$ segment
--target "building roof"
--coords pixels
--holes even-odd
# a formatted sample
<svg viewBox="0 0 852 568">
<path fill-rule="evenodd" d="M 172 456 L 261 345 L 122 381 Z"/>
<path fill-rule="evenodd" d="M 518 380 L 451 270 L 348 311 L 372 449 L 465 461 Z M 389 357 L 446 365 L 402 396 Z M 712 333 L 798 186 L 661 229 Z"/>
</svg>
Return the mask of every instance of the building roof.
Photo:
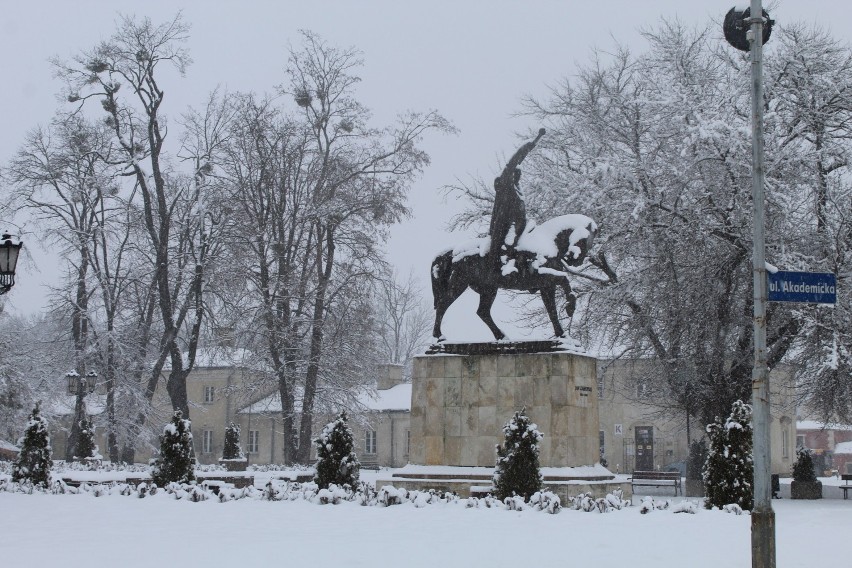
<svg viewBox="0 0 852 568">
<path fill-rule="evenodd" d="M 796 424 L 797 430 L 829 430 L 852 431 L 852 425 L 831 423 L 826 423 L 813 420 L 799 420 Z"/>
<path fill-rule="evenodd" d="M 14 452 L 19 452 L 20 450 L 18 447 L 4 440 L 0 439 L 0 449 L 9 451 Z"/>
<path fill-rule="evenodd" d="M 221 347 L 206 347 L 197 349 L 195 359 L 194 368 L 246 368 L 256 370 L 263 370 L 267 369 L 267 365 L 258 355 L 251 351 L 243 348 Z M 167 358 L 163 370 L 167 371 L 171 369 L 171 362 Z M 184 352 L 182 355 L 185 366 L 188 360 L 188 352 Z"/>
<path fill-rule="evenodd" d="M 390 389 L 378 390 L 371 392 L 363 391 L 357 398 L 358 405 L 366 411 L 410 411 L 411 405 L 411 395 L 412 389 L 410 383 L 396 385 Z M 256 414 L 281 412 L 281 404 L 280 393 L 276 392 L 248 405 L 238 409 L 237 414 Z M 300 412 L 299 396 L 297 397 L 296 412 Z"/>
<path fill-rule="evenodd" d="M 358 398 L 358 402 L 367 409 L 373 411 L 411 411 L 411 401 L 412 387 L 411 383 L 404 383 L 393 386 L 389 389 L 375 391 L 375 394 L 364 392 Z"/>
</svg>

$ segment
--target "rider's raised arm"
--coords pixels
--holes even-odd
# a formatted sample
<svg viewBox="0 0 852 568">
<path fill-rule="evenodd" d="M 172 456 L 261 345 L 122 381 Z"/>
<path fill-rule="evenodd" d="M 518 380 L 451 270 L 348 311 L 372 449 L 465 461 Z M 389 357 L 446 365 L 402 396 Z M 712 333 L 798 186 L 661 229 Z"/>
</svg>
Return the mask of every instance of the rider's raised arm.
<svg viewBox="0 0 852 568">
<path fill-rule="evenodd" d="M 518 167 L 529 153 L 535 146 L 545 133 L 545 129 L 540 127 L 537 137 L 532 141 L 525 144 L 519 148 L 509 161 L 503 171 L 503 176 L 511 175 L 514 169 Z"/>
</svg>

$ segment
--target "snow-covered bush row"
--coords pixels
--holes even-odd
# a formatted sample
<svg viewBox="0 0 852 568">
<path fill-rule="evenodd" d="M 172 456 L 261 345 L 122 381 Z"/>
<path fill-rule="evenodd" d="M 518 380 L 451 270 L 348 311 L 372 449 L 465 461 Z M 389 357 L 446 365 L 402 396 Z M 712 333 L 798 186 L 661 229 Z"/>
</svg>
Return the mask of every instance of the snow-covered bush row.
<svg viewBox="0 0 852 568">
<path fill-rule="evenodd" d="M 246 467 L 246 471 L 259 472 L 269 472 L 292 471 L 302 471 L 306 473 L 310 472 L 311 473 L 315 472 L 315 467 L 301 464 L 292 464 L 288 465 L 282 464 L 251 464 Z"/>
<path fill-rule="evenodd" d="M 617 489 L 601 498 L 594 498 L 591 493 L 582 493 L 572 498 L 570 506 L 571 510 L 581 510 L 586 512 L 597 511 L 601 513 L 605 513 L 615 510 L 620 510 L 626 507 L 630 506 L 630 501 L 623 500 L 623 490 Z"/>
</svg>

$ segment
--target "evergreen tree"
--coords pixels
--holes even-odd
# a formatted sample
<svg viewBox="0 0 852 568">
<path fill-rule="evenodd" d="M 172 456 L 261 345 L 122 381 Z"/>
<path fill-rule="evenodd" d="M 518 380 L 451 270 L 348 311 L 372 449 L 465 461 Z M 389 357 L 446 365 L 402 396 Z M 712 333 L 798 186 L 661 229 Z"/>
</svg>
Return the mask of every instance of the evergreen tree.
<svg viewBox="0 0 852 568">
<path fill-rule="evenodd" d="M 525 408 L 514 414 L 513 418 L 503 427 L 505 439 L 503 445 L 497 445 L 497 452 L 498 456 L 493 481 L 496 497 L 501 500 L 516 494 L 522 497 L 526 501 L 536 492 L 541 490 L 542 482 L 539 466 L 539 444 L 543 436 L 538 430 L 537 425 L 531 422 L 525 413 Z"/>
<path fill-rule="evenodd" d="M 706 441 L 703 437 L 701 440 L 693 440 L 690 445 L 686 476 L 687 479 L 698 480 L 702 480 L 702 470 L 707 458 L 708 452 Z"/>
<path fill-rule="evenodd" d="M 94 438 L 94 430 L 92 422 L 89 417 L 84 415 L 79 424 L 80 428 L 74 459 L 82 460 L 97 456 L 98 450 Z"/>
<path fill-rule="evenodd" d="M 165 425 L 163 433 L 160 437 L 160 455 L 154 462 L 151 474 L 155 484 L 162 487 L 170 482 L 187 483 L 195 480 L 193 465 L 192 436 L 190 420 L 182 418 L 182 412 L 178 409 L 174 414 L 171 422 Z"/>
<path fill-rule="evenodd" d="M 793 480 L 799 482 L 817 482 L 817 477 L 814 470 L 814 465 L 811 452 L 808 448 L 801 447 L 797 449 L 797 458 L 792 471 Z"/>
<path fill-rule="evenodd" d="M 18 459 L 14 462 L 12 472 L 12 481 L 17 482 L 28 481 L 34 485 L 39 485 L 46 488 L 50 482 L 50 470 L 52 466 L 51 452 L 47 421 L 39 414 L 39 406 L 37 402 L 29 418 L 25 432 L 22 438 L 18 443 L 21 449 Z"/>
<path fill-rule="evenodd" d="M 334 421 L 327 424 L 323 429 L 321 436 L 314 441 L 317 450 L 318 460 L 316 464 L 316 474 L 314 480 L 320 488 L 328 488 L 330 484 L 342 485 L 347 484 L 354 488 L 358 482 L 360 465 L 354 452 L 354 444 L 352 432 L 347 424 L 347 416 L 344 410 Z"/>
<path fill-rule="evenodd" d="M 239 426 L 232 422 L 231 422 L 225 431 L 224 445 L 222 458 L 225 460 L 240 459 L 244 459 L 244 455 L 240 446 L 240 436 L 241 430 Z"/>
<path fill-rule="evenodd" d="M 724 421 L 719 417 L 706 428 L 710 441 L 710 445 L 702 473 L 706 497 L 705 506 L 709 509 L 735 503 L 745 510 L 751 510 L 753 506 L 753 474 L 751 406 L 738 400 L 734 402 L 730 416 Z"/>
</svg>

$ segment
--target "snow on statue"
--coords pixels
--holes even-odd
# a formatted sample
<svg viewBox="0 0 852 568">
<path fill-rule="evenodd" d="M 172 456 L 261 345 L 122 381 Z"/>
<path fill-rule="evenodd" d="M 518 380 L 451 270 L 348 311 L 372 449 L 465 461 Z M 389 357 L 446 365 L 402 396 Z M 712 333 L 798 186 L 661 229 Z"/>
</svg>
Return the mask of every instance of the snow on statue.
<svg viewBox="0 0 852 568">
<path fill-rule="evenodd" d="M 569 318 L 573 316 L 576 300 L 569 283 L 570 267 L 581 266 L 593 242 L 598 227 L 592 219 L 583 215 L 571 214 L 553 218 L 537 226 L 527 220 L 523 194 L 519 187 L 520 171 L 517 167 L 544 134 L 544 129 L 540 129 L 537 137 L 520 148 L 510 160 L 499 177 L 495 179 L 495 199 L 490 228 L 491 235 L 440 253 L 432 262 L 431 275 L 436 317 L 432 335 L 439 341 L 445 339 L 440 328 L 445 312 L 468 287 L 480 295 L 477 313 L 498 340 L 506 337 L 492 319 L 490 312 L 499 288 L 540 293 L 556 337 L 565 337 L 556 306 L 556 288 L 562 289 L 566 299 L 565 309 Z"/>
</svg>

